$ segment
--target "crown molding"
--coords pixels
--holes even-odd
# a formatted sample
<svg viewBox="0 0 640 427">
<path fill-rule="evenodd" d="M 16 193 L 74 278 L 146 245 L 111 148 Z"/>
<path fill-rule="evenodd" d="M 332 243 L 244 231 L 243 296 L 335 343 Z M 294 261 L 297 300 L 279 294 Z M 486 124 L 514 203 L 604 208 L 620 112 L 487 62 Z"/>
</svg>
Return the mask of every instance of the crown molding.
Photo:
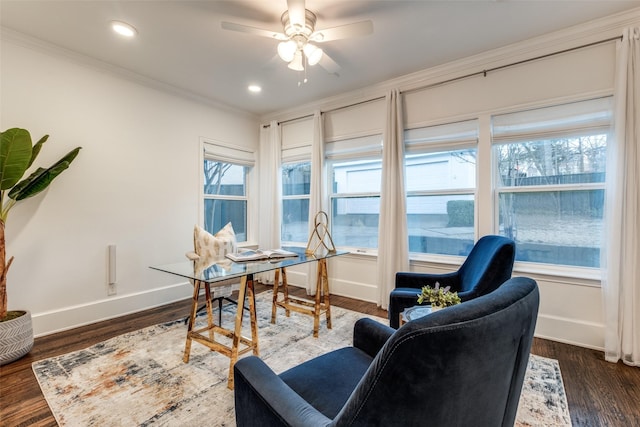
<svg viewBox="0 0 640 427">
<path fill-rule="evenodd" d="M 261 117 L 261 122 L 272 120 L 289 120 L 312 113 L 316 110 L 328 111 L 382 97 L 390 90 L 397 89 L 403 92 L 418 90 L 425 87 L 472 73 L 478 72 L 561 51 L 623 35 L 622 30 L 626 27 L 640 24 L 640 7 L 628 11 L 593 20 L 588 22 L 488 51 L 462 59 L 392 79 L 354 91 L 299 106 L 295 108 L 272 113 Z"/>
<path fill-rule="evenodd" d="M 135 72 L 77 52 L 3 26 L 0 26 L 0 39 L 53 57 L 60 58 L 107 73 L 113 76 L 182 98 L 209 106 L 229 113 L 243 116 L 257 121 L 258 116 L 249 112 L 235 108 L 221 102 L 163 82 Z"/>
</svg>

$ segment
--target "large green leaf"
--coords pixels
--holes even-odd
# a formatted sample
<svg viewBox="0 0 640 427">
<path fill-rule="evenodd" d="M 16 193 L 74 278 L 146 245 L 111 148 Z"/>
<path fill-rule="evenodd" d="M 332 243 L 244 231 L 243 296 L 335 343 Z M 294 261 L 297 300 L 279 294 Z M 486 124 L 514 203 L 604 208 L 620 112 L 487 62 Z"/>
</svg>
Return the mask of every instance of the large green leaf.
<svg viewBox="0 0 640 427">
<path fill-rule="evenodd" d="M 41 150 L 43 144 L 48 140 L 49 136 L 50 135 L 44 135 L 33 147 L 32 152 L 31 159 L 28 166 L 29 167 L 33 164 L 38 155 Z"/>
<path fill-rule="evenodd" d="M 68 153 L 61 159 L 53 165 L 47 169 L 39 168 L 27 178 L 16 185 L 8 194 L 9 198 L 19 201 L 33 196 L 46 189 L 53 180 L 60 174 L 69 167 L 70 164 L 78 154 L 81 147 L 78 147 Z"/>
<path fill-rule="evenodd" d="M 5 190 L 14 186 L 23 176 L 29 166 L 32 155 L 32 143 L 30 135 L 26 129 L 13 128 L 1 133 L 0 142 L 0 190 Z"/>
</svg>

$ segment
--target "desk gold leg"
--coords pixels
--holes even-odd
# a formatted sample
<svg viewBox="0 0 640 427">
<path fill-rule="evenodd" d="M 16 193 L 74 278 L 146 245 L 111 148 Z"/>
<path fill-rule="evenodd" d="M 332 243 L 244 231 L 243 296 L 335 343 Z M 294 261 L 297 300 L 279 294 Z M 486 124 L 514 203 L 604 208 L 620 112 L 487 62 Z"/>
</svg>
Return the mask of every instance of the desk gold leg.
<svg viewBox="0 0 640 427">
<path fill-rule="evenodd" d="M 248 281 L 247 286 L 249 301 L 250 314 L 251 334 L 252 338 L 253 354 L 257 356 L 259 355 L 258 336 L 258 330 L 256 310 L 255 296 L 254 289 L 254 282 L 252 278 Z"/>
<path fill-rule="evenodd" d="M 329 286 L 328 277 L 327 262 L 324 258 L 318 260 L 315 291 L 313 297 L 309 296 L 309 298 L 289 297 L 286 270 L 285 268 L 281 268 L 282 282 L 281 286 L 278 280 L 279 276 L 276 269 L 276 280 L 274 284 L 274 291 L 272 303 L 272 323 L 275 323 L 277 308 L 281 307 L 285 309 L 286 316 L 289 317 L 292 311 L 312 316 L 314 320 L 313 335 L 316 339 L 319 334 L 320 318 L 322 313 L 325 312 L 327 323 L 327 329 L 332 329 Z M 283 294 L 283 301 L 278 301 L 280 289 Z"/>
<path fill-rule="evenodd" d="M 320 262 L 322 270 L 323 284 L 322 286 L 324 302 L 324 306 L 326 310 L 326 317 L 327 329 L 332 329 L 331 316 L 331 311 L 329 287 L 326 259 L 322 259 Z"/>
<path fill-rule="evenodd" d="M 274 275 L 273 295 L 272 304 L 272 310 L 271 323 L 274 324 L 276 323 L 277 307 L 277 302 L 279 290 L 280 273 L 280 269 L 276 269 Z"/>
<path fill-rule="evenodd" d="M 207 281 L 204 284 L 205 291 L 207 318 L 208 329 L 209 335 L 209 339 L 214 342 L 213 320 L 212 305 L 210 285 Z"/>
<path fill-rule="evenodd" d="M 289 308 L 289 301 L 290 303 L 288 292 L 287 274 L 285 268 L 280 268 L 275 270 L 274 283 L 273 295 L 272 304 L 272 312 L 271 323 L 275 325 L 276 321 L 279 292 L 282 291 L 283 295 L 283 299 L 280 305 L 285 309 L 285 313 L 286 317 L 290 317 L 291 310 Z M 282 285 L 280 285 L 280 274 L 282 277 Z"/>
<path fill-rule="evenodd" d="M 289 300 L 288 289 L 288 285 L 286 269 L 285 268 L 281 268 L 282 276 L 282 282 L 284 299 L 285 307 L 285 313 L 286 317 L 290 317 L 290 312 L 291 312 L 288 308 Z"/>
<path fill-rule="evenodd" d="M 198 301 L 200 289 L 202 285 L 201 281 L 196 280 L 194 283 L 194 291 L 192 299 L 192 305 L 189 319 L 185 349 L 183 357 L 183 362 L 188 363 L 190 357 L 190 353 L 192 341 L 192 337 L 191 333 L 193 329 L 195 324 L 195 320 L 198 306 Z"/>
<path fill-rule="evenodd" d="M 314 304 L 314 314 L 313 312 L 314 322 L 313 335 L 316 339 L 318 337 L 319 329 L 319 324 L 321 308 L 321 301 L 323 285 L 323 260 L 319 260 L 317 266 L 317 271 L 316 286 Z"/>
<path fill-rule="evenodd" d="M 228 388 L 233 390 L 234 386 L 233 369 L 238 357 L 238 350 L 242 328 L 242 322 L 244 307 L 245 297 L 247 289 L 247 282 L 253 278 L 248 279 L 246 275 L 241 278 L 238 297 L 234 331 L 232 341 L 230 360 L 230 364 L 228 376 Z"/>
<path fill-rule="evenodd" d="M 258 335 L 258 329 L 253 275 L 241 276 L 234 330 L 227 329 L 215 324 L 213 319 L 210 283 L 203 281 L 194 281 L 194 290 L 183 359 L 186 364 L 189 360 L 192 342 L 195 341 L 206 346 L 211 350 L 218 352 L 230 358 L 228 377 L 228 388 L 233 390 L 234 386 L 233 370 L 239 355 L 252 351 L 254 355 L 259 356 Z M 200 291 L 204 285 L 206 300 L 207 318 L 208 325 L 204 327 L 196 327 L 196 316 Z M 249 297 L 249 305 L 251 329 L 251 338 L 242 336 L 242 323 L 246 297 Z M 214 340 L 216 334 L 231 339 L 231 345 Z M 208 337 L 203 334 L 208 330 Z M 244 346 L 240 349 L 240 345 Z"/>
</svg>

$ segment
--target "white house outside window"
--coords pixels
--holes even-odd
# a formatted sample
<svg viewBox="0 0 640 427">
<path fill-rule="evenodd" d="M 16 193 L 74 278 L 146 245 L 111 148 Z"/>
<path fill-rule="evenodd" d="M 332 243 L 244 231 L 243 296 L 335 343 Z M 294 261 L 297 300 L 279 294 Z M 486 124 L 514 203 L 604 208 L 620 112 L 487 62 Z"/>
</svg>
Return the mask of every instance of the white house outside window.
<svg viewBox="0 0 640 427">
<path fill-rule="evenodd" d="M 415 253 L 467 256 L 475 241 L 474 223 L 476 180 L 476 159 L 478 135 L 478 126 L 477 119 L 453 123 L 405 130 L 405 183 L 407 195 L 407 218 L 410 252 Z"/>
<path fill-rule="evenodd" d="M 516 261 L 598 268 L 602 238 L 606 147 L 611 118 L 611 98 L 608 97 L 494 116 L 492 120 L 493 149 L 498 232 L 517 241 Z"/>
<path fill-rule="evenodd" d="M 204 143 L 203 180 L 204 229 L 214 234 L 229 222 L 231 222 L 238 242 L 247 242 L 247 218 L 249 194 L 247 182 L 249 173 L 253 165 L 253 153 L 222 145 Z"/>
<path fill-rule="evenodd" d="M 282 218 L 281 239 L 283 243 L 291 244 L 294 243 L 305 243 L 308 238 L 308 225 L 309 209 L 311 166 L 311 162 L 305 161 L 306 162 L 287 163 L 282 165 Z"/>
<path fill-rule="evenodd" d="M 378 225 L 380 209 L 381 169 L 382 138 L 381 134 L 363 137 L 330 142 L 326 144 L 325 151 L 328 166 L 330 209 L 330 221 L 333 241 L 338 246 L 346 246 L 362 248 L 377 248 L 378 240 Z"/>
</svg>

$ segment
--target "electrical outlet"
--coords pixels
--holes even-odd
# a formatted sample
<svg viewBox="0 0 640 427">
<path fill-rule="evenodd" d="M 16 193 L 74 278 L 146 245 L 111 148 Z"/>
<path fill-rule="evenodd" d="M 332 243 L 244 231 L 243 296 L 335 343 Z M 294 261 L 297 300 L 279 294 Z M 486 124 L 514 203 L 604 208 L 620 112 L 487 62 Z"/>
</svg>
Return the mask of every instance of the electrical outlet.
<svg viewBox="0 0 640 427">
<path fill-rule="evenodd" d="M 115 295 L 117 294 L 117 290 L 116 283 L 109 283 L 107 289 L 107 295 L 110 296 Z"/>
</svg>

